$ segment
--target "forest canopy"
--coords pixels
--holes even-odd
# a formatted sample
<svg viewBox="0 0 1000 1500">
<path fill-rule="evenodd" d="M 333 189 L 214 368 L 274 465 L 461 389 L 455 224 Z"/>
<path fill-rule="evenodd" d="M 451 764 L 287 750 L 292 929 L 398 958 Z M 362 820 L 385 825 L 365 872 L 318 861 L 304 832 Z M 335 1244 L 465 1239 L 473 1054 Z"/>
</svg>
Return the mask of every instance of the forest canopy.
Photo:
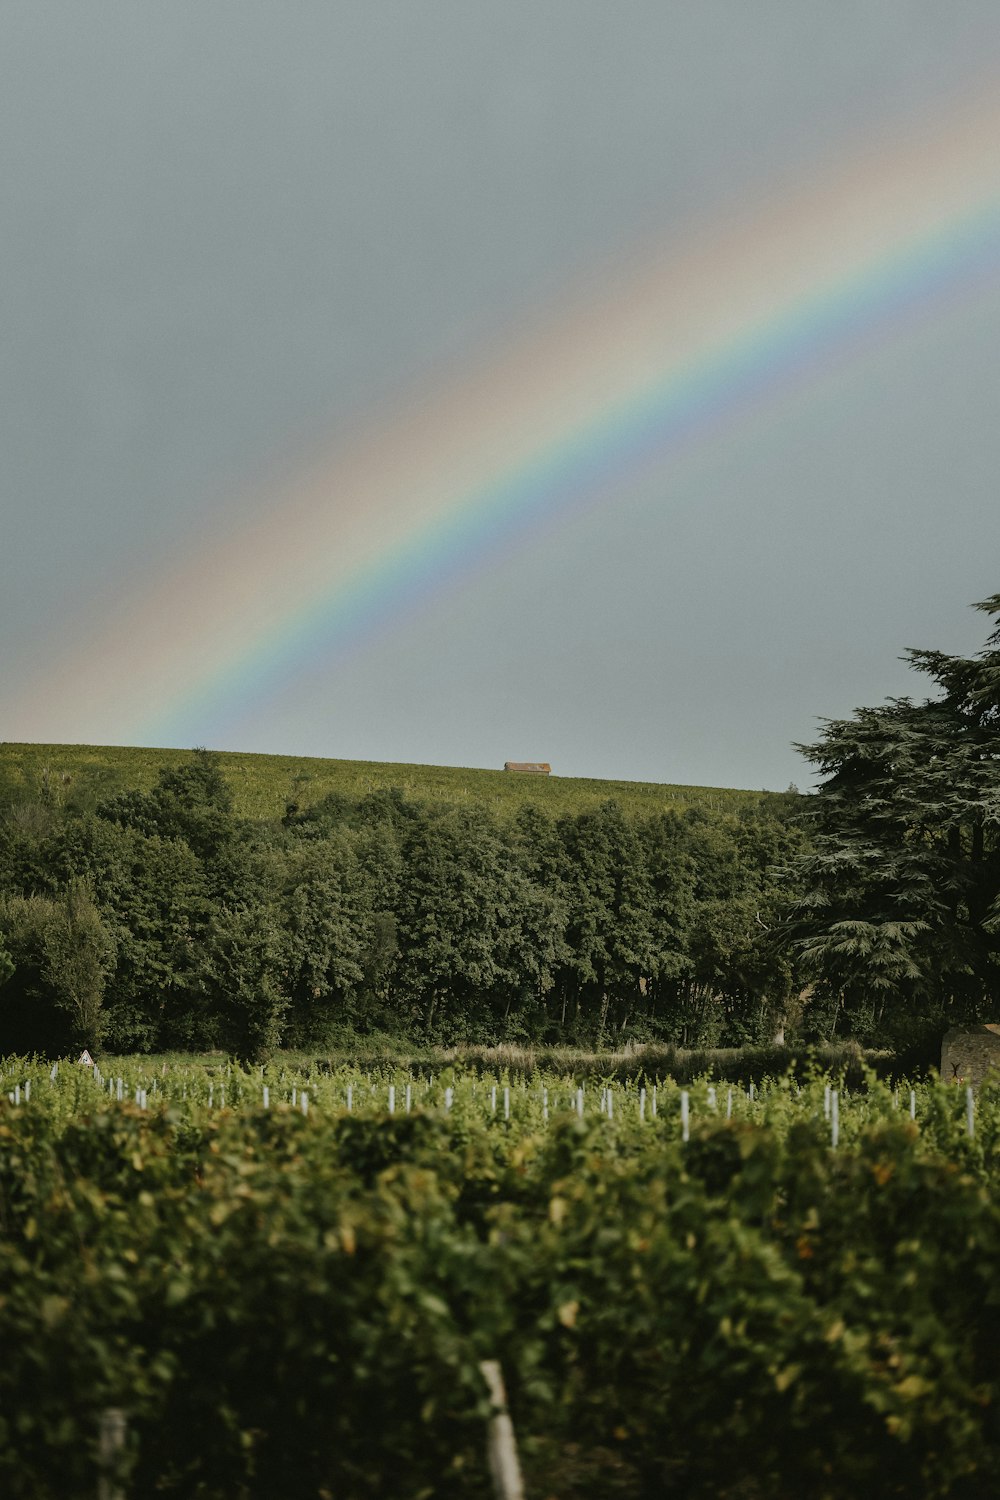
<svg viewBox="0 0 1000 1500">
<path fill-rule="evenodd" d="M 357 797 L 335 792 L 306 807 L 290 801 L 283 819 L 240 818 L 218 756 L 198 749 L 182 764 L 163 767 L 154 786 L 96 799 L 50 775 L 33 798 L 8 806 L 0 826 L 0 939 L 13 971 L 0 986 L 0 1050 L 62 1051 L 77 1044 L 132 1051 L 220 1047 L 244 1057 L 262 1057 L 277 1045 L 316 1046 L 348 1029 L 440 1042 L 662 1040 L 712 1044 L 769 1039 L 794 1005 L 795 976 L 773 939 L 784 889 L 780 873 L 802 846 L 794 795 L 754 800 L 722 812 L 695 805 L 649 813 L 625 812 L 616 802 L 554 815 L 530 802 L 502 821 L 484 804 L 413 800 L 396 788 Z"/>
</svg>

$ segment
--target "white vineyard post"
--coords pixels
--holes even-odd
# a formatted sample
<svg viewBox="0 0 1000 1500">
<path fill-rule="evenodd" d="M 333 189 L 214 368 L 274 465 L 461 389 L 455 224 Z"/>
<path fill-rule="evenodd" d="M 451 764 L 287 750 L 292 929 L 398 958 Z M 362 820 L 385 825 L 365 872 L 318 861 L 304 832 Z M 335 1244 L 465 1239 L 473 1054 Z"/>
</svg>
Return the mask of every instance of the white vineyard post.
<svg viewBox="0 0 1000 1500">
<path fill-rule="evenodd" d="M 504 1086 L 504 1116 L 505 1120 L 510 1120 L 510 1091 L 509 1086 Z"/>
<path fill-rule="evenodd" d="M 732 1116 L 733 1090 L 730 1087 L 727 1094 L 727 1099 L 726 1118 L 731 1120 Z"/>
<path fill-rule="evenodd" d="M 388 1092 L 388 1112 L 390 1115 L 395 1113 L 395 1085 L 389 1085 Z"/>
<path fill-rule="evenodd" d="M 709 1085 L 707 1092 L 708 1105 L 714 1112 L 717 1107 L 717 1098 L 715 1086 Z"/>
<path fill-rule="evenodd" d="M 124 1081 L 120 1076 L 117 1080 L 117 1102 L 123 1102 L 124 1092 Z"/>
<path fill-rule="evenodd" d="M 346 1094 L 346 1106 L 348 1112 L 352 1112 L 353 1104 L 353 1088 L 352 1084 L 348 1084 Z"/>
<path fill-rule="evenodd" d="M 31 1078 L 25 1080 L 24 1093 L 25 1103 L 30 1102 Z"/>
<path fill-rule="evenodd" d="M 405 1111 L 408 1115 L 411 1111 L 412 1097 L 412 1085 L 408 1082 L 405 1088 Z"/>
<path fill-rule="evenodd" d="M 689 1139 L 689 1125 L 690 1121 L 689 1110 L 689 1095 L 687 1091 L 682 1090 L 680 1096 L 680 1107 L 682 1134 L 682 1140 L 686 1143 Z"/>
<path fill-rule="evenodd" d="M 547 1088 L 543 1088 L 542 1093 L 543 1121 L 547 1121 L 549 1116 L 548 1093 Z"/>
<path fill-rule="evenodd" d="M 501 1367 L 498 1361 L 489 1360 L 480 1362 L 480 1370 L 488 1387 L 492 1409 L 488 1424 L 487 1455 L 496 1500 L 524 1500 L 524 1492 L 513 1425 L 509 1414 Z"/>
<path fill-rule="evenodd" d="M 447 1086 L 445 1090 L 445 1107 L 446 1111 L 450 1111 L 453 1103 L 453 1089 L 451 1086 Z"/>
<path fill-rule="evenodd" d="M 966 1120 L 967 1132 L 970 1138 L 974 1136 L 975 1132 L 974 1119 L 974 1101 L 973 1090 L 971 1086 L 967 1086 L 966 1091 Z"/>
<path fill-rule="evenodd" d="M 98 1500 L 124 1500 L 124 1490 L 118 1482 L 117 1474 L 127 1435 L 127 1423 L 124 1411 L 119 1408 L 108 1408 L 101 1412 L 99 1422 L 99 1463 Z"/>
<path fill-rule="evenodd" d="M 640 1122 L 644 1122 L 645 1118 L 646 1100 L 646 1091 L 644 1087 L 640 1089 L 639 1104 L 639 1116 Z"/>
<path fill-rule="evenodd" d="M 308 1114 L 309 1100 L 309 1096 L 307 1091 L 302 1091 L 300 1099 L 301 1110 L 304 1116 Z"/>
<path fill-rule="evenodd" d="M 655 1119 L 657 1115 L 657 1086 L 655 1083 L 652 1090 L 651 1111 L 651 1117 Z"/>
<path fill-rule="evenodd" d="M 497 1091 L 495 1085 L 491 1087 L 490 1094 L 490 1107 L 491 1115 L 496 1115 L 496 1099 Z"/>
<path fill-rule="evenodd" d="M 915 1090 L 911 1089 L 910 1092 L 910 1098 L 909 1113 L 910 1119 L 915 1121 L 916 1115 L 916 1099 Z"/>
<path fill-rule="evenodd" d="M 608 1088 L 607 1093 L 607 1113 L 609 1120 L 613 1118 L 613 1100 L 611 1088 Z"/>
<path fill-rule="evenodd" d="M 584 1092 L 581 1086 L 577 1088 L 576 1095 L 576 1108 L 579 1119 L 582 1119 L 584 1114 Z"/>
<path fill-rule="evenodd" d="M 268 1085 L 263 1085 L 263 1107 L 266 1111 L 270 1107 L 269 1090 Z"/>
<path fill-rule="evenodd" d="M 830 1116 L 831 1098 L 831 1087 L 829 1083 L 825 1085 L 824 1094 L 824 1117 L 829 1121 Z"/>
</svg>

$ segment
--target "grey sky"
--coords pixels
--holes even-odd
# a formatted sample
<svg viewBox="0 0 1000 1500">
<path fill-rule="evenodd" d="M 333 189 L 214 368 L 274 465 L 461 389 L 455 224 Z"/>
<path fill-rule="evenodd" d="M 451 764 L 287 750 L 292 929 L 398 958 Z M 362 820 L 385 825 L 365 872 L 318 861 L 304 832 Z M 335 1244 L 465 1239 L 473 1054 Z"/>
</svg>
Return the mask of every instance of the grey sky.
<svg viewBox="0 0 1000 1500">
<path fill-rule="evenodd" d="M 992 0 L 838 0 L 605 0 L 404 0 L 122 3 L 7 3 L 0 52 L 0 455 L 0 621 L 7 674 L 44 673 L 56 639 L 149 556 L 184 552 L 212 512 L 238 525 L 260 472 L 336 444 L 337 436 L 448 361 L 477 356 L 510 326 L 529 322 L 570 284 L 653 233 L 662 240 L 822 166 L 890 126 L 933 115 L 950 96 L 1000 76 L 1000 12 Z M 1000 587 L 998 287 L 878 347 L 781 408 L 681 461 L 666 505 L 659 476 L 453 593 L 346 665 L 305 675 L 243 724 L 228 748 L 490 765 L 511 757 L 546 757 L 563 773 L 775 787 L 806 775 L 788 742 L 813 736 L 816 718 L 919 686 L 895 661 L 905 644 L 976 648 L 984 628 L 967 603 Z M 210 721 L 197 739 L 221 743 Z"/>
</svg>

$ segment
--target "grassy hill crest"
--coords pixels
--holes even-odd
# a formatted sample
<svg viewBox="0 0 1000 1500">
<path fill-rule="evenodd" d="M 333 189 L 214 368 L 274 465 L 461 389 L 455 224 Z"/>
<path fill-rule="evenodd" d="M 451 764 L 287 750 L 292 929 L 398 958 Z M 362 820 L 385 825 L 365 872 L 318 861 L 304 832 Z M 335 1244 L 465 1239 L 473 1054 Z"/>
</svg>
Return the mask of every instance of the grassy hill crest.
<svg viewBox="0 0 1000 1500">
<path fill-rule="evenodd" d="M 491 769 L 417 765 L 222 751 L 218 757 L 233 791 L 237 813 L 245 817 L 265 819 L 281 818 L 289 801 L 305 808 L 335 791 L 356 799 L 378 789 L 397 787 L 411 800 L 454 804 L 482 803 L 500 816 L 511 816 L 526 802 L 545 807 L 555 815 L 583 811 L 613 798 L 629 813 L 652 813 L 671 807 L 698 805 L 720 812 L 758 803 L 777 794 L 761 791 L 553 776 L 537 777 Z M 126 789 L 146 790 L 155 783 L 160 767 L 181 765 L 191 751 L 137 747 L 2 743 L 0 747 L 0 806 L 34 800 L 45 790 L 58 800 L 95 802 Z"/>
</svg>

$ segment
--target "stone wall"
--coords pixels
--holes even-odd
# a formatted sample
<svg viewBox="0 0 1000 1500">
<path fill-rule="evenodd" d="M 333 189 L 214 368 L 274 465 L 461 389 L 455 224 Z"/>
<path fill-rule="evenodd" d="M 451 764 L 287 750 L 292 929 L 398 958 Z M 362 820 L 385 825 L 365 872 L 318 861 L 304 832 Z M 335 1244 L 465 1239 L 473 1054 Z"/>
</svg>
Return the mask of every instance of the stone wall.
<svg viewBox="0 0 1000 1500">
<path fill-rule="evenodd" d="M 951 1028 L 945 1035 L 942 1042 L 941 1077 L 944 1082 L 958 1082 L 978 1088 L 988 1073 L 993 1072 L 1000 1078 L 1000 1025 L 990 1023 Z"/>
</svg>

